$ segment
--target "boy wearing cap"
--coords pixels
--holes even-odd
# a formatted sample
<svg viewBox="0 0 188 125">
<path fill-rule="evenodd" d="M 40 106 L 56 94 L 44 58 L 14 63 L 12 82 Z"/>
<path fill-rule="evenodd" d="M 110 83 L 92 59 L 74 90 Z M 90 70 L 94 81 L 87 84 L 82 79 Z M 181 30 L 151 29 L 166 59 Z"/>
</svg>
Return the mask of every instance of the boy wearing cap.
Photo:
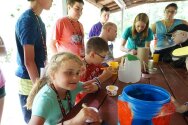
<svg viewBox="0 0 188 125">
<path fill-rule="evenodd" d="M 182 24 L 181 24 L 177 26 L 171 31 L 169 32 L 172 34 L 172 38 L 176 44 L 183 44 L 188 43 L 188 25 Z M 188 44 L 187 46 L 180 48 L 175 49 L 172 53 L 172 56 L 179 57 L 186 57 L 186 67 L 188 71 Z M 181 105 L 173 98 L 172 97 L 172 102 L 173 102 L 176 108 L 176 111 L 185 115 L 186 116 L 188 116 L 188 102 L 184 103 L 186 104 Z"/>
</svg>

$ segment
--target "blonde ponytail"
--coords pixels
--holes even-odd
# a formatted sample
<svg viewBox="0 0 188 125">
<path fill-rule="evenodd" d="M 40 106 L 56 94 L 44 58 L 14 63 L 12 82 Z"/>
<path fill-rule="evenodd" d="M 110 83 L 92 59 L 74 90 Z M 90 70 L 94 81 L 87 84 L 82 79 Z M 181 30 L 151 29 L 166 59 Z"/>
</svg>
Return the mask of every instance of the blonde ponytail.
<svg viewBox="0 0 188 125">
<path fill-rule="evenodd" d="M 26 105 L 27 109 L 31 109 L 32 107 L 33 102 L 36 95 L 43 86 L 49 82 L 49 79 L 46 77 L 44 77 L 40 79 L 37 79 L 31 91 L 30 92 L 29 96 L 28 96 Z"/>
</svg>

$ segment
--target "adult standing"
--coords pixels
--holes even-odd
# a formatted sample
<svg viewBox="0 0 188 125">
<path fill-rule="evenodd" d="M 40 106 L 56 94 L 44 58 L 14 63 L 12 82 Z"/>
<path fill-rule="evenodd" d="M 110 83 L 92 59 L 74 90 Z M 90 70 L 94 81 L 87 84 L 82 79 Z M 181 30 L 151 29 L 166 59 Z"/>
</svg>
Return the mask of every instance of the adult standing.
<svg viewBox="0 0 188 125">
<path fill-rule="evenodd" d="M 125 29 L 124 33 L 123 31 L 121 46 L 120 47 L 121 51 L 129 53 L 136 55 L 137 53 L 137 47 L 150 47 L 150 41 L 153 40 L 153 33 L 151 29 L 149 27 L 149 19 L 146 13 L 140 13 L 135 17 L 133 25 Z M 127 46 L 125 48 L 125 46 L 127 42 Z"/>
<path fill-rule="evenodd" d="M 78 21 L 82 14 L 83 7 L 84 3 L 83 0 L 67 0 L 68 16 L 62 18 L 57 21 L 56 24 L 52 38 L 51 43 L 51 47 L 53 55 L 54 54 L 58 52 L 70 52 L 77 55 L 81 57 L 84 57 L 85 53 L 84 42 L 84 34 L 83 25 Z"/>
<path fill-rule="evenodd" d="M 177 4 L 175 3 L 170 3 L 165 7 L 164 14 L 164 19 L 158 21 L 152 25 L 152 30 L 155 35 L 156 33 L 157 41 L 157 45 L 154 53 L 156 53 L 160 54 L 160 61 L 164 61 L 167 62 L 171 61 L 171 56 L 172 46 L 174 46 L 176 45 L 172 39 L 165 34 L 167 33 L 171 30 L 176 26 L 180 24 L 186 24 L 187 22 L 183 20 L 179 19 L 174 19 L 175 14 L 176 15 L 178 8 Z"/>
<path fill-rule="evenodd" d="M 108 44 L 109 51 L 107 55 L 108 56 L 106 56 L 104 61 L 107 62 L 112 60 L 115 61 L 120 61 L 120 59 L 118 58 L 115 59 L 114 57 L 113 50 L 114 47 L 112 42 L 114 42 L 114 41 L 117 36 L 117 26 L 116 24 L 111 22 L 106 22 L 108 23 L 105 23 L 102 27 L 101 33 L 99 37 L 100 37 L 105 40 Z"/>
<path fill-rule="evenodd" d="M 100 21 L 92 26 L 92 27 L 89 33 L 89 38 L 93 37 L 94 36 L 99 36 L 101 32 L 102 27 L 109 19 L 110 13 L 110 9 L 107 7 L 103 7 L 101 8 L 100 17 Z"/>
<path fill-rule="evenodd" d="M 22 110 L 24 117 L 25 122 L 28 123 L 31 117 L 31 111 L 26 109 L 25 104 L 30 91 L 37 78 L 39 78 L 40 70 L 41 67 L 42 69 L 45 65 L 45 61 L 47 60 L 46 38 L 46 32 L 45 25 L 42 20 L 40 16 L 43 10 L 49 10 L 52 5 L 52 0 L 28 0 L 30 3 L 30 8 L 25 11 L 19 18 L 17 21 L 15 30 L 15 34 L 17 47 L 17 61 L 18 67 L 16 71 L 16 75 L 18 79 L 19 87 L 19 96 Z"/>
</svg>

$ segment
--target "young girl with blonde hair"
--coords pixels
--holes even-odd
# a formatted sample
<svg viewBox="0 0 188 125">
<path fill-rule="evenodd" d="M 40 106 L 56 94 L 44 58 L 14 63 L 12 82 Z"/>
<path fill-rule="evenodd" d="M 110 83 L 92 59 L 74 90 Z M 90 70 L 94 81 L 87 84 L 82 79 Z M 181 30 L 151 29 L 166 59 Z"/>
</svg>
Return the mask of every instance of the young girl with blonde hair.
<svg viewBox="0 0 188 125">
<path fill-rule="evenodd" d="M 124 32 L 122 36 L 122 40 L 121 45 L 120 47 L 121 51 L 129 53 L 136 55 L 137 53 L 137 47 L 150 47 L 150 41 L 153 40 L 153 35 L 152 31 L 149 27 L 149 19 L 146 13 L 140 13 L 135 17 L 134 21 L 133 26 L 128 27 Z M 127 42 L 127 46 L 125 48 L 125 46 Z"/>
<path fill-rule="evenodd" d="M 66 124 L 75 125 L 84 124 L 87 119 L 93 120 L 94 122 L 100 120 L 98 114 L 93 110 L 89 108 L 85 108 L 81 109 L 79 113 L 73 118 L 69 120 L 65 121 L 63 119 L 66 115 L 73 107 L 75 103 L 75 98 L 77 94 L 78 93 L 83 90 L 90 93 L 96 91 L 98 86 L 95 84 L 84 85 L 84 84 L 79 82 L 81 71 L 83 64 L 81 60 L 75 55 L 66 52 L 62 52 L 53 56 L 50 62 L 46 68 L 46 73 L 44 77 L 35 84 L 27 100 L 27 108 L 32 109 L 32 114 L 31 119 L 29 123 L 29 125 L 41 125 L 46 124 L 51 125 L 55 125 L 59 123 L 64 125 Z"/>
</svg>

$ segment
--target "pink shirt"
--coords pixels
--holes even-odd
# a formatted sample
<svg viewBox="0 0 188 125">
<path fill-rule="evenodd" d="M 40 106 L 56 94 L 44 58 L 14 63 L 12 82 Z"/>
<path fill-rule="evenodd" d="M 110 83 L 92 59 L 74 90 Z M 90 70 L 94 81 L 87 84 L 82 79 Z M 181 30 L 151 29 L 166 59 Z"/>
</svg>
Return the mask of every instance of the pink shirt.
<svg viewBox="0 0 188 125">
<path fill-rule="evenodd" d="M 65 17 L 60 19 L 56 22 L 56 26 L 54 30 L 56 32 L 53 35 L 53 39 L 58 41 L 57 42 L 56 45 L 58 52 L 66 51 L 67 52 L 72 52 L 72 53 L 77 55 L 81 57 L 83 57 L 85 53 L 84 44 L 84 35 L 83 28 L 82 24 L 78 21 L 74 21 L 68 18 L 69 17 Z"/>
<path fill-rule="evenodd" d="M 2 72 L 0 68 L 0 88 L 4 86 L 5 84 L 5 80 Z"/>
</svg>

